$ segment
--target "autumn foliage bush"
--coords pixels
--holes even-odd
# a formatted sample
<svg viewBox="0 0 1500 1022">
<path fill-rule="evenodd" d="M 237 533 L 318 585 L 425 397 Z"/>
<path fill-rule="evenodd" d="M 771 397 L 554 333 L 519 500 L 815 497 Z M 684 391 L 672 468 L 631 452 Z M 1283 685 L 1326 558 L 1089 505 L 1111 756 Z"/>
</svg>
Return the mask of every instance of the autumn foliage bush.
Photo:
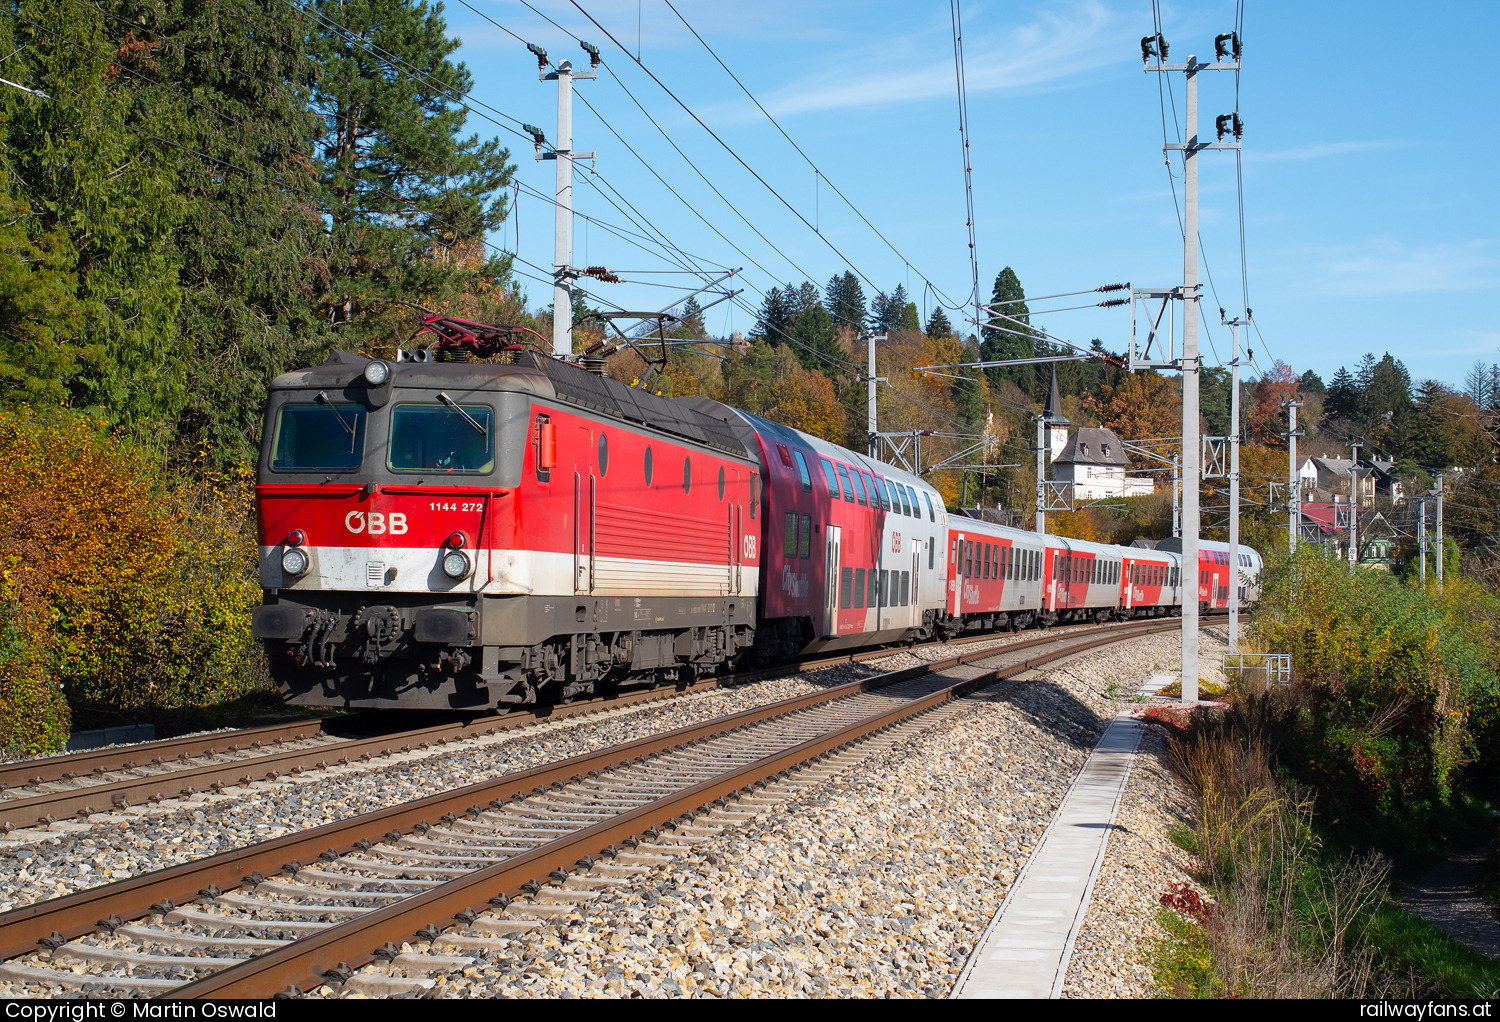
<svg viewBox="0 0 1500 1022">
<path fill-rule="evenodd" d="M 247 610 L 257 599 L 252 481 L 248 475 L 168 477 L 144 448 L 100 421 L 61 412 L 43 416 L 23 408 L 0 412 L 0 602 L 4 616 L 0 639 L 0 742 L 11 752 L 57 750 L 66 739 L 71 709 L 107 719 L 112 715 L 149 716 L 152 710 L 217 700 L 248 683 L 253 656 Z"/>
<path fill-rule="evenodd" d="M 1415 839 L 1425 831 L 1433 814 L 1452 801 L 1461 770 L 1483 751 L 1474 736 L 1494 717 L 1497 693 L 1496 651 L 1500 649 L 1496 601 L 1470 581 L 1452 579 L 1441 596 L 1403 583 L 1382 572 L 1350 569 L 1311 550 L 1267 572 L 1265 594 L 1253 628 L 1268 648 L 1292 653 L 1298 724 L 1279 733 L 1279 762 L 1302 783 L 1315 786 L 1329 818 L 1361 823 L 1389 841 Z"/>
</svg>

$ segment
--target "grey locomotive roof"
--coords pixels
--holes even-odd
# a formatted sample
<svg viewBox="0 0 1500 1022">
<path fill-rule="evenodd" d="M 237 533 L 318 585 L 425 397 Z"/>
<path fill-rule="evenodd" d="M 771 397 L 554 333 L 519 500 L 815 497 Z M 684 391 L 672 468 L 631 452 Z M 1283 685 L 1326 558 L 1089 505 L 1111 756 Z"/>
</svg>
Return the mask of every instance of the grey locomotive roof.
<svg viewBox="0 0 1500 1022">
<path fill-rule="evenodd" d="M 447 388 L 463 391 L 517 391 L 552 399 L 666 432 L 752 460 L 759 460 L 754 446 L 738 437 L 732 414 L 724 406 L 700 399 L 672 400 L 601 376 L 555 358 L 522 351 L 511 364 L 476 362 L 390 362 L 393 386 Z M 345 398 L 358 401 L 365 386 L 362 374 L 370 359 L 335 351 L 323 365 L 282 374 L 273 381 L 272 389 L 337 389 Z"/>
<path fill-rule="evenodd" d="M 1081 427 L 1072 435 L 1054 463 L 1064 463 L 1113 466 L 1127 466 L 1129 462 L 1124 450 L 1124 445 L 1112 431 L 1099 427 Z M 1109 453 L 1104 452 L 1107 444 Z"/>
</svg>

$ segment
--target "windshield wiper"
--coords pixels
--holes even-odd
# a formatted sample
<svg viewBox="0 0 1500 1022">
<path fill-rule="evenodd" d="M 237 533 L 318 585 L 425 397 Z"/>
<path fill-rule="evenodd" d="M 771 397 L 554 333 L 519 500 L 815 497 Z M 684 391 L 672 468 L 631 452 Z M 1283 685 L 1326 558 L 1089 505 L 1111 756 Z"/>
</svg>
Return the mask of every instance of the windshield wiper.
<svg viewBox="0 0 1500 1022">
<path fill-rule="evenodd" d="M 357 432 L 354 426 L 347 422 L 337 408 L 331 401 L 325 391 L 319 391 L 315 400 L 328 406 L 351 438 L 351 445 L 350 452 L 353 453 L 354 445 L 357 439 Z"/>
<path fill-rule="evenodd" d="M 484 426 L 471 416 L 448 395 L 441 391 L 437 396 L 439 400 L 458 412 L 483 436 L 487 436 L 487 430 Z"/>
</svg>

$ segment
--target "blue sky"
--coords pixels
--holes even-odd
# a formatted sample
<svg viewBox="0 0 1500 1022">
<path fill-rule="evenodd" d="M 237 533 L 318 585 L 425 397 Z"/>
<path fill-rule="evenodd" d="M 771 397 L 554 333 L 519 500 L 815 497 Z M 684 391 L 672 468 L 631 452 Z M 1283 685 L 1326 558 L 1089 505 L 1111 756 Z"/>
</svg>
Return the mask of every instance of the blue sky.
<svg viewBox="0 0 1500 1022">
<path fill-rule="evenodd" d="M 924 311 L 940 300 L 924 279 L 955 303 L 967 298 L 970 279 L 949 5 L 940 3 L 672 1 L 827 178 L 822 181 L 661 0 L 579 0 L 766 182 L 762 184 L 571 3 L 531 1 L 570 33 L 600 46 L 610 72 L 576 87 L 598 112 L 576 103 L 574 148 L 597 151 L 599 179 L 702 268 L 743 266 L 749 307 L 775 283 L 825 282 L 851 265 L 882 290 L 902 283 Z M 1244 63 L 1239 85 L 1248 297 L 1259 331 L 1248 338 L 1258 370 L 1279 359 L 1328 377 L 1370 351 L 1404 360 L 1413 377 L 1458 385 L 1473 361 L 1500 362 L 1500 201 L 1496 195 L 1494 106 L 1500 71 L 1483 46 L 1500 37 L 1500 4 L 1296 3 L 1245 0 Z M 1152 30 L 1151 4 L 1083 0 L 965 3 L 962 8 L 979 272 L 984 298 L 1002 266 L 1014 267 L 1029 295 L 1071 292 L 1119 281 L 1162 287 L 1181 283 L 1181 159 L 1162 163 L 1163 116 L 1156 77 L 1142 73 L 1138 39 Z M 556 88 L 536 80 L 536 62 L 521 43 L 455 0 L 445 12 L 482 102 L 554 134 Z M 1233 316 L 1242 306 L 1235 156 L 1213 151 L 1200 156 L 1200 227 L 1208 273 L 1199 268 L 1212 327 L 1200 343 L 1208 363 L 1229 359 L 1228 330 L 1216 324 L 1220 304 Z M 656 244 L 646 251 L 579 219 L 573 261 L 625 270 L 629 284 L 588 284 L 591 293 L 633 309 L 663 308 L 691 278 L 672 263 Z M 1162 5 L 1172 60 L 1212 57 L 1214 35 L 1233 28 L 1233 1 Z M 559 59 L 588 63 L 576 41 L 516 0 L 468 0 L 478 10 Z M 1123 350 L 1130 327 L 1125 310 L 1085 310 L 1037 317 L 1052 334 Z M 554 215 L 549 204 L 521 195 L 519 256 L 550 269 Z M 506 139 L 525 185 L 552 194 L 553 164 L 534 162 L 532 146 L 475 116 L 472 130 Z M 1236 105 L 1232 73 L 1200 76 L 1200 134 Z M 578 212 L 636 231 L 591 184 L 578 184 Z M 753 315 L 721 304 L 707 318 L 715 333 L 748 329 Z M 1175 141 L 1182 113 L 1182 76 L 1174 74 L 1165 128 Z M 533 307 L 549 304 L 551 288 L 523 277 Z M 610 131 L 611 126 L 682 198 L 675 197 Z M 686 155 L 679 155 L 624 90 L 628 89 Z M 882 238 L 831 191 L 831 181 L 879 231 Z M 514 249 L 515 223 L 491 240 Z M 1033 303 L 1033 310 L 1077 303 Z"/>
</svg>

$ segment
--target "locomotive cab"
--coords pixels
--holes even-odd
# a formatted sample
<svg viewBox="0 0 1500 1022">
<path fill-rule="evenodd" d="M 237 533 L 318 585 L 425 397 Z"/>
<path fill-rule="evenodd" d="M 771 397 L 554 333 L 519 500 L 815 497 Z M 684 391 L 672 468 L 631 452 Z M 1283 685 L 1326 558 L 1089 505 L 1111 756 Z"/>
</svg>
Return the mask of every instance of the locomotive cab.
<svg viewBox="0 0 1500 1022">
<path fill-rule="evenodd" d="M 392 364 L 336 352 L 324 365 L 280 376 L 270 389 L 258 477 L 260 576 L 266 602 L 252 614 L 253 634 L 266 642 L 273 677 L 288 700 L 322 705 L 379 704 L 383 698 L 441 708 L 486 706 L 493 702 L 473 653 L 481 646 L 476 598 L 492 578 L 490 533 L 522 479 L 532 399 L 551 392 L 544 375 L 518 367 L 460 363 Z M 365 670 L 339 670 L 342 661 L 354 661 Z"/>
<path fill-rule="evenodd" d="M 658 683 L 710 672 L 738 657 L 754 640 L 760 467 L 724 417 L 626 387 L 557 359 L 520 352 L 511 363 L 414 361 L 395 364 L 337 353 L 323 365 L 276 378 L 267 406 L 257 488 L 263 605 L 252 613 L 252 634 L 264 641 L 271 672 L 285 700 L 305 705 L 484 710 L 507 704 L 569 699 L 594 693 L 598 685 Z"/>
</svg>

